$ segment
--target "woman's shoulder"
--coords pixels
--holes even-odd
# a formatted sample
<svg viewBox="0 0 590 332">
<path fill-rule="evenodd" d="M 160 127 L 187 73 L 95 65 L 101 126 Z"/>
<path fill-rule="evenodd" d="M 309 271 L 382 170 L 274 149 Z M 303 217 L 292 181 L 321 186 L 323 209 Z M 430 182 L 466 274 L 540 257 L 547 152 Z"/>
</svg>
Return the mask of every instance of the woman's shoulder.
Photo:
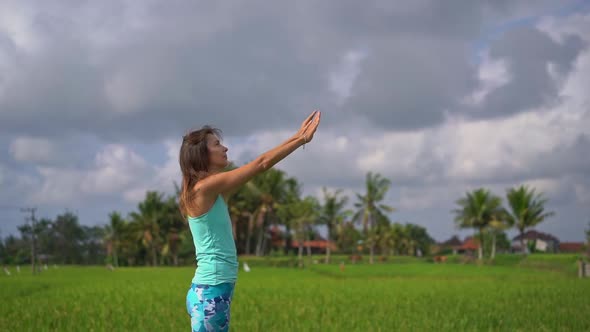
<svg viewBox="0 0 590 332">
<path fill-rule="evenodd" d="M 198 182 L 193 189 L 194 193 L 193 200 L 194 203 L 190 210 L 190 214 L 194 216 L 200 216 L 206 214 L 213 206 L 218 199 L 220 195 L 215 193 L 211 190 L 207 190 L 206 186 L 201 185 L 200 187 Z"/>
</svg>

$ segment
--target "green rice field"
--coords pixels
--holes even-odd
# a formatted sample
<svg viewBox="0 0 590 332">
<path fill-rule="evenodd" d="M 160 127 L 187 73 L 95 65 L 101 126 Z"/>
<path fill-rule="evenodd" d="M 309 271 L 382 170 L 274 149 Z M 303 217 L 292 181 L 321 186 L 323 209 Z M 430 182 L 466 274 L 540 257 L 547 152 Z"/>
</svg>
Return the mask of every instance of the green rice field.
<svg viewBox="0 0 590 332">
<path fill-rule="evenodd" d="M 434 264 L 426 260 L 394 258 L 386 263 L 345 265 L 343 272 L 336 257 L 333 264 L 309 264 L 307 268 L 296 268 L 278 259 L 254 259 L 250 261 L 251 272 L 240 272 L 232 308 L 231 330 L 236 331 L 590 331 L 590 278 L 577 278 L 575 255 L 534 255 L 522 260 L 519 256 L 507 255 L 488 265 L 462 264 L 453 260 L 443 264 Z M 19 275 L 11 266 L 12 276 L 0 275 L 0 331 L 190 331 L 190 320 L 185 308 L 185 296 L 195 269 L 189 267 L 135 268 L 121 268 L 111 272 L 103 267 L 50 267 L 40 275 L 32 276 L 29 267 L 22 267 Z"/>
</svg>

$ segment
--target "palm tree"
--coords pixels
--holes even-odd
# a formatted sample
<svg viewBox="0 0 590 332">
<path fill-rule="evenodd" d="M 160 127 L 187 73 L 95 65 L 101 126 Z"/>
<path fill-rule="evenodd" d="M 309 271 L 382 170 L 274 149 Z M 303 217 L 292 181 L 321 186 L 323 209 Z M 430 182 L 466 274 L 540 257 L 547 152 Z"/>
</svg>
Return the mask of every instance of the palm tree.
<svg viewBox="0 0 590 332">
<path fill-rule="evenodd" d="M 373 247 L 374 248 L 378 246 L 380 247 L 382 256 L 387 250 L 389 241 L 388 240 L 390 227 L 391 223 L 387 215 L 381 213 L 376 215 L 374 225 L 369 229 L 366 237 L 365 238 L 365 242 L 369 247 L 369 248 Z"/>
<path fill-rule="evenodd" d="M 279 204 L 285 202 L 288 196 L 288 190 L 286 173 L 277 169 L 272 168 L 267 171 L 258 175 L 248 182 L 247 186 L 250 192 L 256 197 L 257 203 L 257 207 L 254 213 L 258 232 L 256 250 L 256 256 L 262 256 L 265 246 L 265 233 L 268 225 L 272 220 L 276 221 L 276 217 L 275 210 Z"/>
<path fill-rule="evenodd" d="M 302 256 L 303 252 L 303 245 L 305 241 L 309 241 L 310 229 L 319 216 L 320 207 L 318 201 L 313 196 L 309 196 L 304 199 L 292 202 L 289 204 L 284 204 L 278 207 L 278 215 L 284 220 L 288 220 L 295 232 L 295 238 L 298 243 L 298 257 L 299 265 L 303 266 L 303 260 Z M 310 251 L 308 246 L 308 255 L 310 255 Z"/>
<path fill-rule="evenodd" d="M 122 229 L 121 237 L 119 239 L 118 258 L 120 264 L 123 258 L 128 266 L 132 266 L 136 263 L 138 254 L 141 252 L 142 245 L 137 238 L 137 225 L 129 221 L 128 221 Z"/>
<path fill-rule="evenodd" d="M 255 225 L 261 209 L 260 192 L 254 183 L 250 182 L 240 188 L 229 197 L 227 204 L 230 210 L 230 215 L 236 239 L 236 245 L 237 249 L 247 255 L 251 255 L 251 247 L 253 234 L 255 229 Z"/>
<path fill-rule="evenodd" d="M 407 238 L 408 250 L 408 255 L 415 256 L 420 252 L 421 255 L 425 255 L 429 253 L 430 247 L 435 241 L 430 236 L 427 232 L 426 228 L 412 223 L 407 223 L 404 227 L 404 233 Z"/>
<path fill-rule="evenodd" d="M 330 244 L 334 229 L 338 225 L 342 224 L 347 216 L 351 215 L 351 212 L 347 210 L 345 212 L 344 207 L 348 200 L 348 196 L 340 197 L 342 190 L 337 190 L 331 194 L 325 187 L 322 189 L 324 197 L 324 204 L 322 208 L 320 219 L 320 223 L 325 224 L 327 228 L 327 241 L 325 263 L 329 263 L 331 251 Z"/>
<path fill-rule="evenodd" d="M 296 178 L 288 178 L 285 182 L 285 196 L 277 206 L 289 205 L 299 201 L 301 201 L 301 185 Z M 284 253 L 287 254 L 290 252 L 293 246 L 292 243 L 292 237 L 291 224 L 288 220 L 282 219 L 282 223 L 283 223 L 285 227 L 284 240 Z"/>
<path fill-rule="evenodd" d="M 381 235 L 379 238 L 379 244 L 381 251 L 382 255 L 394 255 L 395 246 L 397 245 L 397 239 L 393 236 L 397 235 L 392 231 L 393 225 L 387 225 L 383 227 L 382 226 L 380 231 Z"/>
<path fill-rule="evenodd" d="M 105 241 L 107 253 L 107 257 L 112 258 L 111 260 L 114 267 L 118 267 L 119 265 L 118 259 L 119 249 L 126 222 L 121 216 L 118 212 L 113 211 L 113 212 L 109 214 L 110 222 L 105 227 Z"/>
<path fill-rule="evenodd" d="M 256 208 L 254 200 L 249 198 L 253 196 L 247 194 L 248 188 L 247 186 L 243 186 L 230 197 L 227 203 L 228 206 L 235 238 L 237 250 L 248 255 L 250 254 L 250 240 L 254 224 L 254 219 L 255 217 L 254 212 Z"/>
<path fill-rule="evenodd" d="M 495 258 L 496 248 L 496 239 L 498 234 L 502 232 L 511 227 L 507 220 L 505 211 L 502 211 L 502 213 L 496 216 L 495 215 L 489 225 L 489 230 L 492 236 L 492 247 L 490 256 L 491 260 Z"/>
<path fill-rule="evenodd" d="M 414 255 L 417 244 L 411 233 L 412 229 L 410 224 L 404 224 L 402 230 L 402 245 L 403 251 L 405 255 L 412 256 Z"/>
<path fill-rule="evenodd" d="M 391 254 L 402 254 L 402 246 L 404 243 L 405 234 L 405 230 L 403 225 L 395 221 L 390 227 L 389 231 L 389 235 L 390 247 L 392 251 Z"/>
<path fill-rule="evenodd" d="M 379 203 L 384 200 L 386 194 L 390 186 L 390 180 L 382 177 L 379 173 L 374 174 L 370 172 L 366 176 L 366 191 L 365 195 L 356 194 L 358 201 L 354 206 L 358 209 L 353 219 L 360 222 L 362 224 L 364 233 L 367 240 L 371 240 L 369 244 L 370 252 L 370 263 L 374 264 L 374 250 L 376 242 L 369 233 L 369 230 L 373 230 L 379 218 L 385 214 L 385 212 L 390 212 L 394 211 L 394 208 L 384 204 Z"/>
<path fill-rule="evenodd" d="M 512 188 L 507 191 L 507 199 L 509 204 L 510 210 L 507 216 L 507 221 L 511 226 L 515 226 L 518 230 L 520 235 L 521 247 L 523 254 L 526 254 L 526 249 L 524 239 L 524 233 L 526 229 L 534 227 L 549 217 L 554 215 L 554 212 L 545 212 L 544 206 L 548 199 L 543 198 L 542 193 L 535 193 L 535 188 L 531 189 L 526 186 L 522 185 L 517 188 Z"/>
<path fill-rule="evenodd" d="M 174 266 L 178 266 L 178 255 L 179 247 L 187 233 L 181 231 L 187 228 L 182 215 L 179 210 L 179 205 L 177 199 L 178 195 L 168 197 L 164 202 L 162 214 L 162 217 L 159 221 L 161 234 L 160 237 L 165 240 L 161 249 L 161 258 L 162 260 L 169 255 L 172 256 L 172 263 Z"/>
<path fill-rule="evenodd" d="M 488 190 L 481 188 L 471 192 L 466 193 L 466 197 L 460 199 L 456 202 L 460 207 L 460 209 L 453 210 L 456 215 L 455 220 L 456 224 L 461 228 L 473 228 L 479 230 L 479 235 L 480 239 L 478 249 L 478 257 L 481 261 L 483 254 L 482 250 L 483 244 L 483 232 L 497 216 L 501 215 L 503 211 L 501 204 L 501 198 L 494 195 Z"/>
<path fill-rule="evenodd" d="M 142 246 L 146 248 L 150 252 L 153 266 L 157 266 L 157 252 L 160 241 L 160 229 L 162 221 L 166 213 L 165 203 L 163 200 L 163 195 L 157 192 L 147 191 L 145 200 L 137 205 L 139 212 L 132 212 L 130 215 L 132 232 L 136 240 L 140 241 Z"/>
<path fill-rule="evenodd" d="M 355 252 L 358 243 L 362 237 L 359 231 L 354 226 L 352 221 L 346 221 L 341 224 L 337 224 L 335 228 L 336 228 L 337 240 L 337 245 L 342 252 L 353 253 Z"/>
</svg>

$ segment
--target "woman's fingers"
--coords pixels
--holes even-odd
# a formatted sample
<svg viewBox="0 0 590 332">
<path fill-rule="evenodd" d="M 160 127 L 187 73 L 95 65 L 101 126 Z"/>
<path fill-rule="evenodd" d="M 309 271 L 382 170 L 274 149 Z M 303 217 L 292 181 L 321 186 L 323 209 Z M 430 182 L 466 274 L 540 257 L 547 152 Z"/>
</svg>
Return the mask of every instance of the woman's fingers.
<svg viewBox="0 0 590 332">
<path fill-rule="evenodd" d="M 321 112 L 318 111 L 317 114 L 318 113 L 314 120 L 308 124 L 309 125 L 305 128 L 304 133 L 308 138 L 309 139 L 311 139 L 316 130 L 319 125 L 321 116 Z"/>
<path fill-rule="evenodd" d="M 310 142 L 319 124 L 321 112 L 315 109 L 304 121 L 301 126 L 298 132 L 298 135 L 303 136 L 306 142 Z"/>
<path fill-rule="evenodd" d="M 313 116 L 317 114 L 315 113 L 318 113 L 318 110 L 314 110 L 305 120 L 306 121 L 308 122 L 312 120 L 310 119 L 313 119 Z"/>
<path fill-rule="evenodd" d="M 307 118 L 303 121 L 302 126 L 303 127 L 307 126 L 311 121 L 316 113 L 318 112 L 314 110 Z"/>
<path fill-rule="evenodd" d="M 318 111 L 313 111 L 303 122 L 299 130 L 299 134 L 302 135 L 304 134 L 312 123 L 314 121 L 312 121 L 314 117 Z"/>
<path fill-rule="evenodd" d="M 317 111 L 317 113 L 314 120 L 312 121 L 313 125 L 317 128 L 317 127 L 319 124 L 321 116 L 321 112 Z"/>
</svg>

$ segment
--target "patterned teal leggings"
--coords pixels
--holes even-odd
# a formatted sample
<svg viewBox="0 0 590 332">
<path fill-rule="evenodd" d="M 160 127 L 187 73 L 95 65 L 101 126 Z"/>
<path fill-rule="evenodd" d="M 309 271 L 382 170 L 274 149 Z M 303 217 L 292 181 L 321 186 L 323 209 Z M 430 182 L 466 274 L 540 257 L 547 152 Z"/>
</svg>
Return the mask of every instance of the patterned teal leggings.
<svg viewBox="0 0 590 332">
<path fill-rule="evenodd" d="M 230 307 L 235 284 L 233 283 L 225 283 L 217 285 L 202 285 L 193 283 L 188 291 L 186 298 L 187 311 L 191 318 L 191 326 L 193 332 L 211 331 L 228 331 L 230 320 Z"/>
</svg>

